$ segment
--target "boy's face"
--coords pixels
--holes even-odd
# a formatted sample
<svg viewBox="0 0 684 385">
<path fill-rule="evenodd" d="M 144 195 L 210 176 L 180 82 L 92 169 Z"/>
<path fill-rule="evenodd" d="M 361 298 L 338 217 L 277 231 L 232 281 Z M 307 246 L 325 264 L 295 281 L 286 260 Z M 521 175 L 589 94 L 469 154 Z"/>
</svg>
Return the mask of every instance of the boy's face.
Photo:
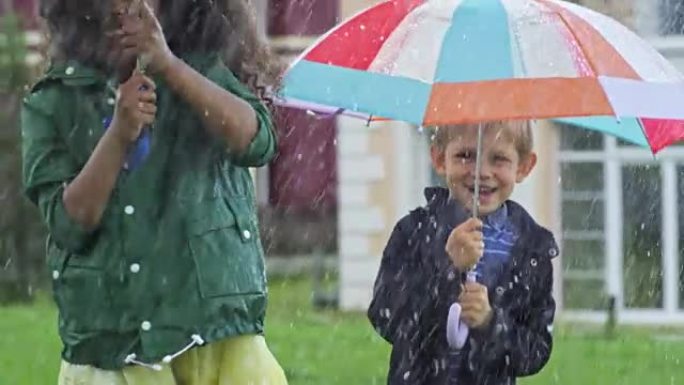
<svg viewBox="0 0 684 385">
<path fill-rule="evenodd" d="M 515 184 L 523 181 L 533 169 L 536 163 L 536 154 L 530 153 L 522 160 L 516 148 L 515 138 L 511 128 L 501 126 L 484 130 L 482 150 L 482 165 L 480 175 L 481 180 L 480 185 L 479 209 L 482 216 L 490 214 L 498 209 L 512 194 Z M 470 126 L 462 128 L 458 128 L 458 132 L 450 134 L 451 138 L 444 151 L 432 146 L 432 162 L 436 172 L 445 178 L 452 196 L 467 209 L 472 208 L 474 192 L 477 143 L 477 126 Z"/>
</svg>

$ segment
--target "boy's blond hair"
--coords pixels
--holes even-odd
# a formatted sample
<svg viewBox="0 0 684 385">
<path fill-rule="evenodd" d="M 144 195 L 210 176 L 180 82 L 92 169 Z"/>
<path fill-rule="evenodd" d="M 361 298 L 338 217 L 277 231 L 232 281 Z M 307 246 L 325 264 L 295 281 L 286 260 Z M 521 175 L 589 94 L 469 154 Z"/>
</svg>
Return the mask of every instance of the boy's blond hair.
<svg viewBox="0 0 684 385">
<path fill-rule="evenodd" d="M 533 136 L 530 122 L 527 120 L 517 120 L 515 121 L 499 121 L 485 122 L 481 123 L 484 130 L 496 129 L 500 129 L 502 133 L 509 135 L 514 142 L 520 158 L 524 158 L 533 152 Z M 477 122 L 472 124 L 439 126 L 431 128 L 432 134 L 431 142 L 433 146 L 443 152 L 450 142 L 459 137 L 459 132 L 465 129 L 472 128 L 476 129 L 479 125 Z"/>
</svg>

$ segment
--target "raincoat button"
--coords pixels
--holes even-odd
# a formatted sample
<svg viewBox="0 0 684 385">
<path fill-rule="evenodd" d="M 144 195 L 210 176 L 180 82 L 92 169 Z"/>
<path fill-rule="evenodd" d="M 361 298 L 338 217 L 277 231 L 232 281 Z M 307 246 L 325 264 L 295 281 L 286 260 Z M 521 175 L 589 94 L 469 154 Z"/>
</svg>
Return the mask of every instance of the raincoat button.
<svg viewBox="0 0 684 385">
<path fill-rule="evenodd" d="M 496 293 L 499 295 L 503 295 L 504 293 L 504 288 L 500 286 L 499 285 L 496 289 Z"/>
<path fill-rule="evenodd" d="M 135 274 L 136 272 L 137 274 L 140 270 L 140 265 L 138 263 L 134 263 L 130 265 L 130 271 Z"/>
<path fill-rule="evenodd" d="M 130 205 L 126 205 L 124 209 L 125 214 L 130 215 L 134 214 L 135 210 L 136 209 L 132 206 Z"/>
<path fill-rule="evenodd" d="M 548 252 L 549 256 L 554 257 L 556 257 L 558 254 L 558 250 L 555 248 L 550 248 Z"/>
<path fill-rule="evenodd" d="M 67 75 L 73 75 L 75 71 L 74 67 L 70 66 L 66 68 L 65 73 Z"/>
<path fill-rule="evenodd" d="M 251 239 L 251 235 L 250 231 L 246 230 L 245 231 L 244 229 L 243 234 L 244 239 L 248 240 Z"/>
<path fill-rule="evenodd" d="M 115 99 L 111 97 L 107 99 L 107 104 L 110 105 L 110 106 L 115 104 Z"/>
<path fill-rule="evenodd" d="M 54 280 L 57 280 L 59 278 L 60 274 L 58 270 L 54 270 L 52 273 L 52 276 Z"/>
<path fill-rule="evenodd" d="M 141 325 L 142 330 L 147 331 L 149 331 L 150 330 L 152 326 L 150 322 L 148 321 L 143 321 Z"/>
<path fill-rule="evenodd" d="M 533 258 L 532 260 L 531 258 L 530 264 L 534 267 L 538 266 L 537 265 L 537 260 Z"/>
</svg>

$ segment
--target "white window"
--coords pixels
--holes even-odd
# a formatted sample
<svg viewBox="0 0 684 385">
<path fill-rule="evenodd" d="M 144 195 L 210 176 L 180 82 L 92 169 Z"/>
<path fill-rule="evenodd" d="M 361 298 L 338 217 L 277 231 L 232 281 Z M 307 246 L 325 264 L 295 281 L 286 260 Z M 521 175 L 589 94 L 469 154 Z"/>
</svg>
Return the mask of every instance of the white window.
<svg viewBox="0 0 684 385">
<path fill-rule="evenodd" d="M 648 151 L 599 134 L 569 126 L 561 126 L 560 168 L 561 172 L 561 202 L 563 266 L 563 302 L 565 310 L 604 310 L 609 296 L 615 296 L 618 306 L 625 310 L 653 310 L 674 313 L 684 310 L 684 242 L 679 242 L 684 236 L 684 147 L 676 146 L 655 157 Z"/>
</svg>

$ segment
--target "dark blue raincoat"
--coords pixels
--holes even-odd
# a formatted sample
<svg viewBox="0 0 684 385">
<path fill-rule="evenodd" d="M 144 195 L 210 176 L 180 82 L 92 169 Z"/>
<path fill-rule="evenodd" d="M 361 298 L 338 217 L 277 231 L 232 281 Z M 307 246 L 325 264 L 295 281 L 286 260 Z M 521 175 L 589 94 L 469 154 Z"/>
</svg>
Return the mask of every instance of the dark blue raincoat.
<svg viewBox="0 0 684 385">
<path fill-rule="evenodd" d="M 531 375 L 540 371 L 548 361 L 552 348 L 552 327 L 555 311 L 555 303 L 552 296 L 553 272 L 551 261 L 559 252 L 552 233 L 537 224 L 521 206 L 511 201 L 507 202 L 510 221 L 518 231 L 519 239 L 511 251 L 511 257 L 498 280 L 495 291 L 489 291 L 489 300 L 494 312 L 493 320 L 486 330 L 472 330 L 458 362 L 450 362 L 450 350 L 446 337 L 446 323 L 450 305 L 457 299 L 464 274 L 453 267 L 445 250 L 446 240 L 453 229 L 468 218 L 468 213 L 455 201 L 449 198 L 449 190 L 442 188 L 429 188 L 424 191 L 428 202 L 427 206 L 416 209 L 397 223 L 383 254 L 381 265 L 375 284 L 373 298 L 368 310 L 368 317 L 378 333 L 392 345 L 387 384 L 391 385 L 408 384 L 440 385 L 450 383 L 448 372 L 456 370 L 457 383 L 467 385 L 514 385 L 517 377 Z"/>
</svg>

